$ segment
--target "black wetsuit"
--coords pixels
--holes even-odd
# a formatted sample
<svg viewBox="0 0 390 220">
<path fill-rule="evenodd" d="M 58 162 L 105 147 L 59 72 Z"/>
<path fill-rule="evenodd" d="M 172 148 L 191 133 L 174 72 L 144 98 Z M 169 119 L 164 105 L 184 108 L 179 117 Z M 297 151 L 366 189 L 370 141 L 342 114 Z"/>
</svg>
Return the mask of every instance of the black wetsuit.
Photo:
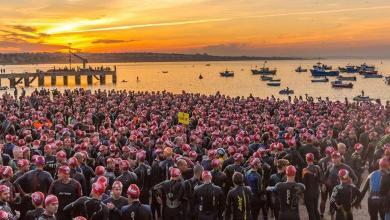
<svg viewBox="0 0 390 220">
<path fill-rule="evenodd" d="M 221 220 L 223 219 L 222 215 L 225 207 L 225 198 L 223 190 L 218 186 L 211 183 L 206 183 L 208 184 L 203 184 L 196 187 L 195 188 L 193 199 L 193 209 L 189 211 L 194 215 L 193 219 L 210 220 Z"/>
<path fill-rule="evenodd" d="M 53 179 L 50 173 L 42 170 L 37 169 L 35 170 L 29 171 L 22 175 L 22 176 L 15 180 L 14 185 L 19 189 L 21 189 L 21 194 L 29 194 L 34 192 L 39 191 L 47 195 L 50 187 L 53 181 Z"/>
<path fill-rule="evenodd" d="M 277 194 L 280 205 L 278 220 L 298 220 L 300 219 L 299 212 L 299 195 L 304 193 L 305 189 L 305 187 L 303 184 L 294 182 L 280 182 L 275 185 L 275 186 L 273 190 Z"/>
<path fill-rule="evenodd" d="M 41 215 L 38 219 L 39 220 L 56 220 L 58 219 L 54 216 L 49 216 L 44 213 L 42 214 Z"/>
<path fill-rule="evenodd" d="M 174 180 L 167 180 L 157 185 L 153 188 L 154 191 L 158 191 L 161 195 L 162 203 L 162 216 L 164 220 L 182 220 L 183 216 L 185 210 L 183 206 L 184 187 L 183 182 Z"/>
<path fill-rule="evenodd" d="M 70 179 L 70 182 L 66 184 L 62 183 L 61 180 L 57 180 L 53 182 L 49 190 L 49 194 L 51 194 L 56 195 L 59 201 L 59 205 L 57 215 L 58 220 L 66 220 L 71 219 L 71 215 L 70 211 L 66 211 L 65 212 L 64 207 L 71 203 L 75 201 L 82 196 L 82 189 L 80 183 L 73 179 Z"/>
<path fill-rule="evenodd" d="M 121 208 L 127 205 L 128 205 L 128 201 L 125 197 L 121 196 L 119 199 L 115 199 L 112 197 L 109 198 L 104 200 L 103 202 L 104 204 L 111 203 L 115 205 L 115 208 L 111 210 L 109 210 L 109 220 L 115 220 L 120 219 L 122 215 L 121 214 Z"/>
<path fill-rule="evenodd" d="M 134 202 L 130 205 L 127 205 L 123 207 L 122 207 L 121 211 L 122 215 L 121 220 L 151 220 L 153 219 L 152 216 L 151 208 L 147 205 L 142 204 L 139 202 Z"/>
<path fill-rule="evenodd" d="M 122 196 L 127 196 L 126 193 L 126 191 L 131 184 L 137 184 L 137 176 L 134 172 L 128 171 L 124 171 L 120 176 L 116 178 L 116 180 L 121 182 L 123 186 L 123 189 L 127 189 L 122 191 Z"/>
<path fill-rule="evenodd" d="M 272 192 L 271 192 L 267 194 L 269 199 L 268 200 L 275 217 L 275 219 L 278 219 L 280 207 L 280 202 L 278 197 Z M 270 186 L 275 186 L 277 183 L 286 181 L 286 177 L 285 173 L 275 173 L 277 174 L 272 174 L 270 178 Z"/>
<path fill-rule="evenodd" d="M 142 163 L 134 170 L 134 172 L 137 176 L 137 186 L 140 187 L 141 193 L 139 198 L 141 203 L 145 204 L 149 204 L 149 193 L 151 186 L 151 168 L 149 165 Z"/>
<path fill-rule="evenodd" d="M 183 207 L 184 207 L 186 211 L 185 210 L 186 215 L 186 219 L 191 219 L 193 215 L 193 209 L 192 204 L 194 193 L 195 188 L 200 185 L 202 184 L 201 180 L 194 177 L 192 177 L 192 178 L 185 181 L 184 182 L 184 196 Z"/>
<path fill-rule="evenodd" d="M 244 219 L 249 220 L 252 218 L 251 211 L 251 203 L 252 193 L 249 187 L 243 186 L 238 186 L 229 191 L 229 192 L 227 196 L 227 199 L 225 215 L 225 220 L 230 220 L 232 216 L 232 220 L 242 220 Z"/>
<path fill-rule="evenodd" d="M 304 194 L 304 198 L 307 211 L 309 216 L 309 220 L 318 220 L 320 219 L 320 215 L 318 207 L 318 203 L 320 194 L 320 186 L 322 178 L 321 177 L 321 170 L 319 166 L 317 165 L 310 165 L 303 169 L 302 174 L 303 178 L 302 179 L 302 183 L 305 185 L 306 189 Z"/>
<path fill-rule="evenodd" d="M 26 215 L 25 216 L 24 220 L 37 220 L 44 212 L 45 211 L 44 208 L 35 208 L 37 209 L 27 211 Z"/>
<path fill-rule="evenodd" d="M 331 213 L 337 212 L 336 213 L 336 220 L 352 220 L 353 218 L 352 210 L 352 206 L 355 206 L 359 199 L 360 195 L 360 191 L 352 184 L 347 184 L 343 183 L 343 184 L 336 185 L 333 190 L 330 199 Z"/>
<path fill-rule="evenodd" d="M 258 216 L 260 212 L 261 209 L 263 214 L 263 219 L 268 219 L 268 214 L 267 210 L 268 208 L 266 205 L 267 200 L 264 182 L 264 173 L 262 169 L 261 169 L 257 171 L 251 169 L 246 172 L 245 179 L 246 179 L 246 183 L 250 188 L 252 192 L 251 204 L 252 208 L 252 213 L 253 219 L 258 219 Z"/>
<path fill-rule="evenodd" d="M 84 217 L 88 219 L 89 220 L 109 220 L 109 211 L 106 205 L 104 204 L 99 200 L 92 198 L 84 196 L 80 198 L 79 198 L 75 201 L 69 204 L 64 207 L 64 211 L 67 212 L 71 211 L 73 209 L 80 210 L 80 214 L 79 215 Z"/>
<path fill-rule="evenodd" d="M 243 167 L 237 164 L 231 164 L 225 168 L 224 172 L 226 175 L 227 176 L 226 187 L 230 190 L 233 186 L 232 175 L 233 177 L 234 172 L 239 172 L 245 175 L 245 171 Z"/>
</svg>

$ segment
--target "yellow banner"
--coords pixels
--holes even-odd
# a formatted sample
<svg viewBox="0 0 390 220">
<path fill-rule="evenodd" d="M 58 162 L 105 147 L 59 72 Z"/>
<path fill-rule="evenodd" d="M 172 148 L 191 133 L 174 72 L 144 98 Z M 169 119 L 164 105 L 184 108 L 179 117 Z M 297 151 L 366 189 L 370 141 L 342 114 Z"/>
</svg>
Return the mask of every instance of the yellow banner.
<svg viewBox="0 0 390 220">
<path fill-rule="evenodd" d="M 180 112 L 178 114 L 178 122 L 182 124 L 189 125 L 189 115 L 188 113 Z"/>
</svg>

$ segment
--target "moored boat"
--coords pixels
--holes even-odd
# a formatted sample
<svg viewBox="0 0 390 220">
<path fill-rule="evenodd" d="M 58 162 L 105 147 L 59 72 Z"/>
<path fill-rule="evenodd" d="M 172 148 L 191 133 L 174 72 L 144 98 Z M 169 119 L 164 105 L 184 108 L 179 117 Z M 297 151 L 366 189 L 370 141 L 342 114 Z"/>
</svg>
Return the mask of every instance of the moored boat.
<svg viewBox="0 0 390 220">
<path fill-rule="evenodd" d="M 356 77 L 354 76 L 350 77 L 346 76 L 344 76 L 341 75 L 337 77 L 338 80 L 349 81 L 356 81 Z"/>
<path fill-rule="evenodd" d="M 261 76 L 261 80 L 264 81 L 269 81 L 273 79 L 273 77 L 267 76 L 263 76 L 265 75 Z"/>
<path fill-rule="evenodd" d="M 233 77 L 234 76 L 234 72 L 232 71 L 226 70 L 222 72 L 220 72 L 220 76 L 223 77 Z"/>
<path fill-rule="evenodd" d="M 279 86 L 282 84 L 279 82 L 268 82 L 267 85 L 270 86 Z"/>
<path fill-rule="evenodd" d="M 300 66 L 296 68 L 295 71 L 296 72 L 307 72 L 307 69 L 305 69 Z"/>
<path fill-rule="evenodd" d="M 259 69 L 251 69 L 252 74 L 256 75 L 260 74 L 261 75 L 275 75 L 277 71 L 276 69 L 270 69 L 267 67 L 263 67 Z"/>
<path fill-rule="evenodd" d="M 383 78 L 383 75 L 379 74 L 364 74 L 364 78 Z"/>
<path fill-rule="evenodd" d="M 294 94 L 294 90 L 292 90 L 287 87 L 288 88 L 279 91 L 279 94 L 286 95 Z"/>
<path fill-rule="evenodd" d="M 328 82 L 329 80 L 326 76 L 325 78 L 311 79 L 311 82 L 315 82 L 313 83 L 320 82 Z"/>
<path fill-rule="evenodd" d="M 356 96 L 352 99 L 355 101 L 372 101 L 373 99 L 368 96 L 359 95 L 357 96 Z"/>
<path fill-rule="evenodd" d="M 269 67 L 265 67 L 265 65 L 267 62 L 266 60 L 263 65 L 264 66 L 259 69 L 254 68 L 252 69 L 251 70 L 252 74 L 257 75 L 257 74 L 264 75 L 275 75 L 277 71 L 276 69 L 270 69 Z"/>
<path fill-rule="evenodd" d="M 282 80 L 280 79 L 272 79 L 268 81 L 272 82 L 280 82 Z"/>
<path fill-rule="evenodd" d="M 342 81 L 338 80 L 334 81 L 331 82 L 332 87 L 339 88 L 353 88 L 353 84 L 351 83 L 343 83 Z"/>
<path fill-rule="evenodd" d="M 339 76 L 339 71 L 333 70 L 329 70 L 331 71 L 321 68 L 317 68 L 309 70 L 311 71 L 312 76 Z"/>
<path fill-rule="evenodd" d="M 322 69 L 327 70 L 331 70 L 332 68 L 332 66 L 329 66 L 324 64 L 320 62 L 317 62 L 314 66 L 313 64 L 313 69 L 319 68 Z"/>
</svg>

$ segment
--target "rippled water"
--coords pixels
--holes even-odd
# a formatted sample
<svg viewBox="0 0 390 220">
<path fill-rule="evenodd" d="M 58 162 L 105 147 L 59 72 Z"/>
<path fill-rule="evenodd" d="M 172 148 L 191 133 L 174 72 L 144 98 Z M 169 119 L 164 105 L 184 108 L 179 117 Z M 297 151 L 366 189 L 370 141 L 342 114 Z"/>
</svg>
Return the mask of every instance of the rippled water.
<svg viewBox="0 0 390 220">
<path fill-rule="evenodd" d="M 117 65 L 118 81 L 117 85 L 111 84 L 111 77 L 107 77 L 105 86 L 100 86 L 95 78 L 93 86 L 87 86 L 87 82 L 86 77 L 82 77 L 81 87 L 95 89 L 110 89 L 114 88 L 119 90 L 123 89 L 141 91 L 156 91 L 167 90 L 175 93 L 179 93 L 183 90 L 190 92 L 206 94 L 213 94 L 218 91 L 224 94 L 234 96 L 247 96 L 251 94 L 262 97 L 274 95 L 278 97 L 287 97 L 278 94 L 279 90 L 288 87 L 294 90 L 296 96 L 308 94 L 315 97 L 328 97 L 333 100 L 343 100 L 345 97 L 352 98 L 364 90 L 366 94 L 373 98 L 379 98 L 383 100 L 390 100 L 390 86 L 385 84 L 384 79 L 365 79 L 358 74 L 341 73 L 349 76 L 356 75 L 357 79 L 353 89 L 336 89 L 332 88 L 330 82 L 326 83 L 311 83 L 311 72 L 301 73 L 295 73 L 295 68 L 300 65 L 304 68 L 309 69 L 317 60 L 294 60 L 292 61 L 268 61 L 267 66 L 278 69 L 277 74 L 274 78 L 281 78 L 281 87 L 268 87 L 265 82 L 260 80 L 260 76 L 256 75 L 252 75 L 250 71 L 251 67 L 260 66 L 264 65 L 262 61 L 198 62 L 136 63 L 107 64 L 110 66 Z M 322 62 L 328 65 L 332 65 L 334 69 L 340 66 L 344 66 L 348 64 L 359 65 L 364 62 L 368 64 L 376 65 L 380 73 L 386 76 L 390 75 L 390 60 L 323 60 Z M 3 66 L 8 72 L 19 73 L 27 71 L 34 72 L 36 68 L 46 70 L 53 67 L 53 64 L 47 65 L 23 65 Z M 61 90 L 75 87 L 74 78 L 69 77 L 69 86 L 64 88 L 62 78 L 57 78 L 58 88 Z M 227 69 L 235 71 L 235 77 L 229 78 L 220 77 L 219 72 Z M 29 90 L 37 88 L 37 80 L 36 79 Z M 45 83 L 49 89 L 50 78 L 46 78 Z M 8 80 L 2 79 L 2 85 L 8 85 Z M 92 66 L 100 66 L 105 64 L 89 64 Z M 200 73 L 204 78 L 201 80 L 198 79 Z M 128 80 L 123 84 L 121 80 Z M 162 73 L 162 71 L 168 71 L 168 73 Z M 139 76 L 139 82 L 135 79 Z M 205 65 L 210 63 L 210 67 Z M 334 78 L 330 77 L 331 82 Z"/>
</svg>

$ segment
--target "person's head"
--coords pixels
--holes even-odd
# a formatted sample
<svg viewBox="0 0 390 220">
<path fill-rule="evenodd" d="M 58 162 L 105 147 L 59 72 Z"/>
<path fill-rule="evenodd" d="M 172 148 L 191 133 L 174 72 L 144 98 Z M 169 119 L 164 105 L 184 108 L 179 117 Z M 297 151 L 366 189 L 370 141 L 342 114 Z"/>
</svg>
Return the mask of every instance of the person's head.
<svg viewBox="0 0 390 220">
<path fill-rule="evenodd" d="M 336 164 L 336 165 L 341 163 L 341 156 L 340 152 L 336 151 L 334 152 L 333 152 L 331 157 L 332 159 L 332 163 Z"/>
<path fill-rule="evenodd" d="M 290 165 L 286 167 L 286 171 L 287 181 L 290 182 L 295 181 L 296 169 L 294 166 Z"/>
<path fill-rule="evenodd" d="M 387 171 L 389 168 L 389 160 L 386 158 L 381 158 L 379 161 L 379 169 L 383 171 Z"/>
<path fill-rule="evenodd" d="M 72 157 L 68 159 L 68 164 L 70 168 L 75 169 L 79 166 L 79 162 L 76 157 Z"/>
<path fill-rule="evenodd" d="M 140 150 L 138 153 L 137 151 L 136 158 L 139 163 L 143 163 L 145 161 L 146 157 L 146 152 L 144 150 Z"/>
<path fill-rule="evenodd" d="M 173 155 L 173 151 L 171 147 L 166 147 L 163 152 L 164 158 L 171 158 Z"/>
<path fill-rule="evenodd" d="M 9 213 L 5 211 L 1 210 L 0 211 L 0 220 L 9 220 L 10 218 Z"/>
<path fill-rule="evenodd" d="M 61 165 L 58 169 L 58 178 L 63 181 L 67 181 L 70 177 L 70 168 L 68 166 L 64 165 L 62 167 Z"/>
<path fill-rule="evenodd" d="M 202 174 L 202 179 L 204 183 L 211 183 L 212 179 L 212 176 L 210 171 L 203 171 Z"/>
<path fill-rule="evenodd" d="M 345 154 L 347 149 L 345 144 L 343 143 L 338 143 L 337 145 L 337 149 L 340 154 L 343 155 Z"/>
<path fill-rule="evenodd" d="M 213 161 L 212 159 L 212 168 L 215 170 L 220 170 L 222 166 L 221 162 L 222 161 L 218 159 L 214 159 Z"/>
<path fill-rule="evenodd" d="M 204 170 L 203 166 L 202 166 L 198 164 L 196 165 L 195 166 L 193 170 L 194 172 L 194 177 L 197 177 L 195 178 L 200 179 L 203 171 L 204 171 Z"/>
<path fill-rule="evenodd" d="M 35 207 L 39 207 L 43 206 L 43 204 L 45 200 L 45 195 L 41 192 L 38 191 L 31 194 L 31 199 L 32 203 L 34 206 Z"/>
<path fill-rule="evenodd" d="M 310 165 L 314 163 L 314 154 L 312 153 L 307 153 L 306 156 L 306 161 L 308 165 Z"/>
<path fill-rule="evenodd" d="M 111 170 L 115 169 L 115 162 L 113 158 L 112 157 L 108 157 L 110 158 L 107 158 L 106 163 L 106 167 L 109 169 L 113 169 Z"/>
<path fill-rule="evenodd" d="M 169 169 L 171 179 L 174 180 L 179 180 L 181 176 L 181 172 L 178 168 L 172 167 Z"/>
<path fill-rule="evenodd" d="M 233 184 L 236 186 L 240 186 L 243 185 L 244 181 L 244 179 L 243 174 L 239 172 L 235 172 L 232 177 Z"/>
<path fill-rule="evenodd" d="M 9 201 L 10 197 L 10 188 L 8 186 L 4 185 L 0 185 L 0 201 L 7 202 Z"/>
<path fill-rule="evenodd" d="M 96 181 L 98 182 L 93 183 L 91 189 L 91 194 L 90 194 L 92 198 L 98 199 L 102 198 L 101 197 L 104 193 L 106 189 L 105 184 L 102 183 L 102 182 Z"/>
<path fill-rule="evenodd" d="M 340 169 L 338 173 L 339 178 L 341 183 L 345 183 L 349 182 L 350 178 L 349 175 L 349 171 L 345 169 Z"/>
<path fill-rule="evenodd" d="M 241 164 L 243 159 L 243 155 L 240 153 L 236 153 L 233 155 L 234 163 L 237 164 Z"/>
<path fill-rule="evenodd" d="M 183 159 L 179 159 L 176 164 L 177 164 L 177 166 L 180 170 L 182 173 L 186 171 L 188 169 L 188 165 L 186 161 Z"/>
<path fill-rule="evenodd" d="M 8 180 L 12 178 L 13 176 L 13 169 L 9 166 L 5 166 L 1 168 L 1 175 L 2 179 Z"/>
<path fill-rule="evenodd" d="M 259 158 L 254 158 L 250 163 L 250 165 L 252 169 L 253 170 L 257 171 L 261 166 L 261 162 Z"/>
<path fill-rule="evenodd" d="M 43 168 L 45 165 L 45 158 L 42 156 L 38 156 L 36 157 L 34 162 L 37 168 L 39 169 L 43 169 Z"/>
<path fill-rule="evenodd" d="M 112 188 L 111 192 L 113 197 L 116 198 L 120 197 L 122 193 L 123 185 L 120 181 L 115 181 L 112 186 Z"/>
<path fill-rule="evenodd" d="M 56 156 L 57 162 L 63 164 L 66 160 L 66 158 L 67 156 L 65 151 L 62 150 L 58 152 L 57 151 Z"/>
<path fill-rule="evenodd" d="M 363 145 L 359 143 L 356 143 L 354 146 L 354 148 L 355 152 L 360 153 L 362 153 L 363 149 Z"/>
<path fill-rule="evenodd" d="M 279 159 L 278 161 L 277 159 L 276 166 L 279 173 L 285 172 L 286 167 L 290 164 L 288 160 L 284 159 Z"/>
<path fill-rule="evenodd" d="M 59 203 L 58 198 L 54 195 L 48 195 L 45 200 L 45 209 L 47 214 L 52 215 L 56 214 L 58 209 L 58 205 Z"/>
<path fill-rule="evenodd" d="M 97 166 L 95 169 L 95 175 L 97 176 L 101 176 L 105 174 L 105 172 L 106 172 L 104 167 L 102 166 Z"/>
<path fill-rule="evenodd" d="M 131 184 L 128 189 L 127 192 L 129 203 L 133 203 L 135 201 L 139 201 L 140 191 L 139 187 L 135 184 Z"/>
<path fill-rule="evenodd" d="M 30 165 L 29 160 L 25 159 L 21 159 L 23 160 L 18 160 L 17 165 L 20 171 L 21 170 L 22 172 L 26 172 L 30 169 Z"/>
</svg>

